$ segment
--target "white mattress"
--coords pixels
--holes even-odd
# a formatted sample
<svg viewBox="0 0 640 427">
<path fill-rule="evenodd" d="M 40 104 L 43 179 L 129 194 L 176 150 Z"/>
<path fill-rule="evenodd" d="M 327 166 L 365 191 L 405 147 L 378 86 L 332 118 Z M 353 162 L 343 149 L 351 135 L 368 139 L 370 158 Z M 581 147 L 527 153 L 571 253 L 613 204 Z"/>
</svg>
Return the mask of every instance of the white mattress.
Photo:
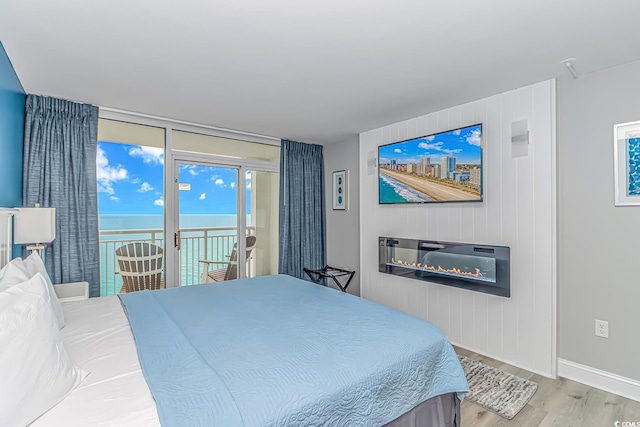
<svg viewBox="0 0 640 427">
<path fill-rule="evenodd" d="M 133 336 L 129 324 L 118 297 L 115 296 L 63 303 L 66 325 L 61 331 L 65 347 L 73 363 L 91 374 L 69 396 L 34 422 L 32 426 L 134 426 L 139 427 L 160 425 L 154 400 L 142 373 Z"/>
</svg>

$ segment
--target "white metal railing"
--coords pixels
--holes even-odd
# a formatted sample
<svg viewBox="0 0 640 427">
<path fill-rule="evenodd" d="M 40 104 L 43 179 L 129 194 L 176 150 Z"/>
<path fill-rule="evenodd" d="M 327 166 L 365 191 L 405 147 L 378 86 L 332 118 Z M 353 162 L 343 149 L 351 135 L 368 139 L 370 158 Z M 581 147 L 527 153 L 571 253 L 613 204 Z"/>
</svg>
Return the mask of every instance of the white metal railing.
<svg viewBox="0 0 640 427">
<path fill-rule="evenodd" d="M 200 283 L 201 268 L 198 259 L 208 259 L 216 261 L 226 261 L 237 241 L 237 227 L 209 227 L 207 228 L 188 228 L 180 229 L 181 243 L 181 255 L 180 264 L 182 285 L 190 285 Z M 154 244 L 164 248 L 164 231 L 160 229 L 142 229 L 138 230 L 100 230 L 100 258 L 101 296 L 115 295 L 119 290 L 122 284 L 115 258 L 115 250 L 122 245 L 135 242 L 144 242 Z M 255 227 L 246 226 L 247 235 L 255 235 Z"/>
</svg>

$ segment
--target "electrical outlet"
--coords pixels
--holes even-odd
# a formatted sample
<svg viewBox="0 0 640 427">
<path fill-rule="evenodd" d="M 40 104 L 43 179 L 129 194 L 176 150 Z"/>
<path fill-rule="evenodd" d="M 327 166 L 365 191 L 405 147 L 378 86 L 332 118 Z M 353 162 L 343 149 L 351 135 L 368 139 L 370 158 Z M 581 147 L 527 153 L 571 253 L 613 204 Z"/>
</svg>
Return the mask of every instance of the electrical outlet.
<svg viewBox="0 0 640 427">
<path fill-rule="evenodd" d="M 609 328 L 608 321 L 598 320 L 596 318 L 595 323 L 595 335 L 599 337 L 608 338 L 609 332 Z"/>
</svg>

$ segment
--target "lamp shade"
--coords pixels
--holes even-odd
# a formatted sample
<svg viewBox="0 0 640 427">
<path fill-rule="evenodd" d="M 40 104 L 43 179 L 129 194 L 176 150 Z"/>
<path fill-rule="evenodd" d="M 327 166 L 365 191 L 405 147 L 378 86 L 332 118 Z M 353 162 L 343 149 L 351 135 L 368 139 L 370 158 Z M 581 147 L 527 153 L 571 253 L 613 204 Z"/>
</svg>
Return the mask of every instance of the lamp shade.
<svg viewBox="0 0 640 427">
<path fill-rule="evenodd" d="M 18 212 L 14 214 L 14 244 L 21 244 L 48 243 L 54 240 L 56 236 L 55 223 L 55 208 L 18 208 Z"/>
</svg>

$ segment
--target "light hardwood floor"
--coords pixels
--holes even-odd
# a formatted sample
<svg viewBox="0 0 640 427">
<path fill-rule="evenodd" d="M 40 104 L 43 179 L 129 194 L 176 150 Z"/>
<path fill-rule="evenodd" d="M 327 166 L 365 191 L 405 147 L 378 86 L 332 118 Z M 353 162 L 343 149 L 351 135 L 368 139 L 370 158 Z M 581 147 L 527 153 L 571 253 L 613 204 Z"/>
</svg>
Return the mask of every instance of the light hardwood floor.
<svg viewBox="0 0 640 427">
<path fill-rule="evenodd" d="M 507 420 L 465 399 L 461 406 L 461 426 L 466 427 L 470 426 L 485 427 L 511 426 L 526 427 L 540 426 L 583 427 L 615 427 L 615 421 L 636 422 L 640 427 L 640 403 L 632 400 L 569 380 L 561 378 L 553 380 L 455 346 L 457 353 L 521 377 L 538 383 L 538 390 L 522 411 L 513 420 Z"/>
</svg>

